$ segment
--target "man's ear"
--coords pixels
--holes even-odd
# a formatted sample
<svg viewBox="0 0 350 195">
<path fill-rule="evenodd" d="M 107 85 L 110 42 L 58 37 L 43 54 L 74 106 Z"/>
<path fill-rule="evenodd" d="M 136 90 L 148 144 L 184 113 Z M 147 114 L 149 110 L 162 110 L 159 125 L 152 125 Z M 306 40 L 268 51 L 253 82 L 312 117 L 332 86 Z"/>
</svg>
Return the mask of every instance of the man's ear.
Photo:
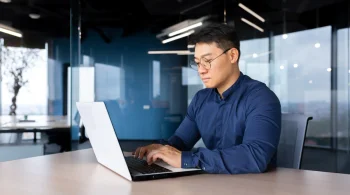
<svg viewBox="0 0 350 195">
<path fill-rule="evenodd" d="M 235 48 L 232 48 L 230 51 L 229 49 L 230 61 L 232 64 L 237 62 L 238 60 L 239 55 L 239 51 Z"/>
</svg>

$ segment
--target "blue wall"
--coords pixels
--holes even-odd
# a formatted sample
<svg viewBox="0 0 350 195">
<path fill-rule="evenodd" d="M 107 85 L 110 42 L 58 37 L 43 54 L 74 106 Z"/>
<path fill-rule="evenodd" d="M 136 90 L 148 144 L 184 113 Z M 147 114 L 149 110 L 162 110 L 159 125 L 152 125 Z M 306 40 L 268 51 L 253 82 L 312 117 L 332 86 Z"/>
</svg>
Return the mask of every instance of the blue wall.
<svg viewBox="0 0 350 195">
<path fill-rule="evenodd" d="M 65 63 L 70 63 L 70 43 L 68 38 L 62 38 L 58 39 L 55 39 L 49 42 L 49 51 L 48 74 L 49 84 L 48 82 L 49 87 L 48 108 L 48 115 L 65 115 L 64 110 L 64 94 L 65 96 L 64 90 L 66 90 L 64 86 L 63 87 L 65 78 L 64 75 L 65 68 L 63 67 Z"/>
<path fill-rule="evenodd" d="M 167 128 L 171 124 L 163 119 L 169 112 L 169 105 L 184 107 L 176 104 L 169 94 L 169 84 L 173 82 L 169 76 L 171 68 L 178 67 L 187 62 L 187 56 L 169 55 L 150 55 L 146 52 L 150 50 L 180 50 L 186 49 L 186 44 L 185 40 L 181 40 L 171 43 L 163 45 L 160 40 L 156 39 L 155 34 L 151 34 L 147 32 L 139 33 L 129 37 L 121 37 L 122 31 L 113 29 L 105 29 L 104 31 L 112 40 L 110 44 L 105 43 L 98 34 L 93 31 L 88 31 L 87 37 L 83 42 L 81 46 L 82 54 L 93 58 L 95 65 L 96 63 L 120 67 L 125 71 L 124 79 L 124 86 L 119 86 L 124 89 L 124 97 L 112 100 L 109 96 L 109 90 L 114 90 L 119 83 L 108 83 L 110 89 L 105 86 L 95 86 L 96 89 L 102 87 L 106 90 L 98 90 L 100 94 L 95 95 L 99 97 L 95 101 L 105 101 L 108 110 L 117 134 L 119 138 L 124 139 L 151 140 L 164 138 L 172 134 L 175 128 Z M 156 102 L 152 95 L 152 63 L 153 59 L 159 61 L 161 65 L 161 74 L 162 78 L 161 82 L 163 83 L 160 96 L 157 100 L 161 100 L 163 102 L 167 102 L 167 106 L 152 105 Z M 96 71 L 95 82 L 99 83 L 98 81 L 106 77 L 104 73 L 99 73 L 98 66 L 96 66 Z M 150 109 L 144 109 L 145 105 L 149 105 Z M 186 96 L 186 90 L 183 90 L 184 96 Z M 181 80 L 177 83 L 181 86 Z M 179 91 L 174 93 L 183 93 Z"/>
<path fill-rule="evenodd" d="M 113 83 L 114 79 L 108 81 L 108 86 L 98 86 L 105 85 L 106 73 L 98 70 L 99 66 L 95 66 L 95 78 L 96 101 L 105 101 L 115 128 L 119 138 L 123 139 L 138 140 L 153 140 L 169 137 L 175 130 L 180 121 L 174 122 L 164 120 L 165 116 L 174 115 L 181 118 L 186 113 L 187 103 L 187 88 L 181 85 L 181 66 L 187 63 L 187 56 L 169 55 L 150 55 L 146 52 L 150 50 L 185 50 L 187 43 L 185 39 L 166 44 L 162 44 L 160 40 L 156 39 L 156 35 L 148 32 L 138 33 L 128 37 L 121 37 L 123 31 L 116 29 L 103 29 L 112 42 L 107 44 L 95 31 L 87 31 L 86 38 L 82 40 L 81 49 L 81 64 L 88 65 L 102 64 L 122 68 L 124 71 L 123 87 L 121 83 Z M 63 114 L 64 92 L 62 85 L 64 79 L 63 75 L 64 71 L 63 64 L 70 61 L 70 46 L 69 39 L 62 38 L 53 40 L 50 45 L 49 56 L 55 63 L 49 68 L 54 78 L 51 80 L 50 89 L 54 91 L 53 95 L 49 99 L 51 106 L 49 114 L 58 115 Z M 155 60 L 161 63 L 161 71 L 160 96 L 153 98 L 152 87 L 152 62 Z M 111 98 L 111 90 L 119 89 L 123 88 L 123 97 L 117 98 Z M 78 130 L 76 126 L 72 130 L 72 139 L 78 139 Z M 84 64 L 83 56 L 88 56 L 94 61 L 88 61 L 91 63 Z M 144 109 L 144 105 L 149 105 L 150 109 Z M 73 82 L 78 78 L 72 78 Z M 113 78 L 113 74 L 108 76 Z M 71 93 L 77 93 L 76 90 Z"/>
</svg>

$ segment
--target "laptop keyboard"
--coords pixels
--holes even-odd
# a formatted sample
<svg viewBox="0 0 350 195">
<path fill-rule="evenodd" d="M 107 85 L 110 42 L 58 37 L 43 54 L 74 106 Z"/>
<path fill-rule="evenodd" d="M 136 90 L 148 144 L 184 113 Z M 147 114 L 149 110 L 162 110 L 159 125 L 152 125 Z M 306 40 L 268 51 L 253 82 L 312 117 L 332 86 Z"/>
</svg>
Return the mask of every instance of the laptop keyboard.
<svg viewBox="0 0 350 195">
<path fill-rule="evenodd" d="M 164 168 L 155 164 L 148 165 L 147 162 L 147 161 L 137 158 L 131 157 L 125 157 L 125 159 L 127 163 L 128 167 L 143 174 L 155 173 L 170 172 L 171 172 L 171 170 Z"/>
</svg>

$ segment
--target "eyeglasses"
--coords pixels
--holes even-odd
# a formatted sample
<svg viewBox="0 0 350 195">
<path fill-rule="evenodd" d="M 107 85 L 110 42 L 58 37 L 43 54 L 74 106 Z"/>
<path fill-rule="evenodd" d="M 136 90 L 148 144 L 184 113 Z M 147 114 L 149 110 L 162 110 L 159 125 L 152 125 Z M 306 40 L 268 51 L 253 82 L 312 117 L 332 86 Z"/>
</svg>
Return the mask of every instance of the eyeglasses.
<svg viewBox="0 0 350 195">
<path fill-rule="evenodd" d="M 233 48 L 230 48 L 225 50 L 224 49 L 223 53 L 222 53 L 213 59 L 211 60 L 209 60 L 205 58 L 204 57 L 200 58 L 199 62 L 197 62 L 193 60 L 190 63 L 191 68 L 195 69 L 193 70 L 198 70 L 200 65 L 206 69 L 209 70 L 211 67 L 211 62 L 212 62 L 216 59 L 220 57 L 220 56 L 224 54 L 231 49 Z"/>
</svg>

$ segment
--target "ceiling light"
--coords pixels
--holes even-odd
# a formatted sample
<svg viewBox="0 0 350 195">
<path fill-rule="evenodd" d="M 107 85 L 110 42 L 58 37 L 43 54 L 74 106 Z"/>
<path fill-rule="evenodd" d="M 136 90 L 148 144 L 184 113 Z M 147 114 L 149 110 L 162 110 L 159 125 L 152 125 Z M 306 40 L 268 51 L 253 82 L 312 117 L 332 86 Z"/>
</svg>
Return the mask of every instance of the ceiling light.
<svg viewBox="0 0 350 195">
<path fill-rule="evenodd" d="M 282 37 L 283 39 L 287 39 L 288 38 L 288 34 L 283 34 Z"/>
<path fill-rule="evenodd" d="M 174 37 L 169 38 L 162 41 L 163 44 L 176 40 L 190 35 L 191 34 L 192 34 L 196 31 L 192 30 L 191 31 L 178 35 Z"/>
<path fill-rule="evenodd" d="M 176 54 L 178 55 L 194 55 L 195 53 L 196 52 L 192 52 L 188 51 L 189 52 L 182 52 Z"/>
<path fill-rule="evenodd" d="M 195 48 L 195 45 L 187 45 L 187 48 Z"/>
<path fill-rule="evenodd" d="M 266 51 L 268 52 L 263 52 L 258 54 L 256 53 L 244 55 L 241 56 L 240 59 L 253 58 L 251 57 L 255 58 L 265 56 L 270 54 L 272 52 L 270 51 Z"/>
<path fill-rule="evenodd" d="M 283 64 L 282 66 L 281 64 L 280 69 L 283 70 L 284 68 Z"/>
<path fill-rule="evenodd" d="M 264 32 L 264 30 L 255 24 L 244 18 L 241 18 L 242 21 L 249 25 L 262 32 Z"/>
<path fill-rule="evenodd" d="M 309 80 L 309 84 L 312 84 L 314 82 L 311 80 Z"/>
<path fill-rule="evenodd" d="M 331 68 L 327 68 L 327 71 L 330 72 L 331 72 L 332 69 Z"/>
<path fill-rule="evenodd" d="M 267 51 L 269 52 L 264 52 L 257 54 L 257 57 L 265 56 L 271 53 L 271 51 Z"/>
<path fill-rule="evenodd" d="M 188 19 L 181 22 L 168 27 L 168 28 L 163 29 L 160 33 L 155 36 L 159 39 L 160 39 L 163 37 L 174 36 L 177 32 L 177 34 L 181 34 L 182 33 L 198 27 L 198 26 L 205 25 L 205 21 L 212 17 L 212 16 L 207 15 L 209 16 L 204 16 L 200 18 L 194 19 Z"/>
<path fill-rule="evenodd" d="M 177 55 L 182 54 L 184 55 L 190 53 L 190 51 L 186 50 L 165 50 L 163 51 L 148 51 L 148 54 L 179 54 Z"/>
<path fill-rule="evenodd" d="M 5 3 L 10 3 L 12 1 L 10 0 L 0 0 L 0 2 Z"/>
<path fill-rule="evenodd" d="M 39 19 L 40 18 L 40 14 L 30 13 L 29 16 L 30 18 L 35 19 Z"/>
<path fill-rule="evenodd" d="M 189 26 L 173 32 L 171 34 L 170 32 L 168 36 L 171 37 L 173 36 L 187 31 L 198 27 L 204 25 L 202 24 L 204 23 L 200 22 Z"/>
<path fill-rule="evenodd" d="M 294 64 L 293 67 L 296 68 L 298 67 L 298 64 Z"/>
<path fill-rule="evenodd" d="M 241 3 L 240 3 L 237 5 L 252 15 L 258 19 L 263 22 L 265 22 L 265 19 L 263 18 L 259 15 L 247 7 Z"/>
<path fill-rule="evenodd" d="M 320 43 L 316 43 L 315 46 L 315 48 L 320 48 L 321 44 L 320 46 Z"/>
<path fill-rule="evenodd" d="M 22 37 L 22 33 L 19 31 L 11 27 L 1 24 L 0 25 L 0 32 L 1 32 L 11 35 L 18 37 L 22 38 L 20 37 Z"/>
</svg>

